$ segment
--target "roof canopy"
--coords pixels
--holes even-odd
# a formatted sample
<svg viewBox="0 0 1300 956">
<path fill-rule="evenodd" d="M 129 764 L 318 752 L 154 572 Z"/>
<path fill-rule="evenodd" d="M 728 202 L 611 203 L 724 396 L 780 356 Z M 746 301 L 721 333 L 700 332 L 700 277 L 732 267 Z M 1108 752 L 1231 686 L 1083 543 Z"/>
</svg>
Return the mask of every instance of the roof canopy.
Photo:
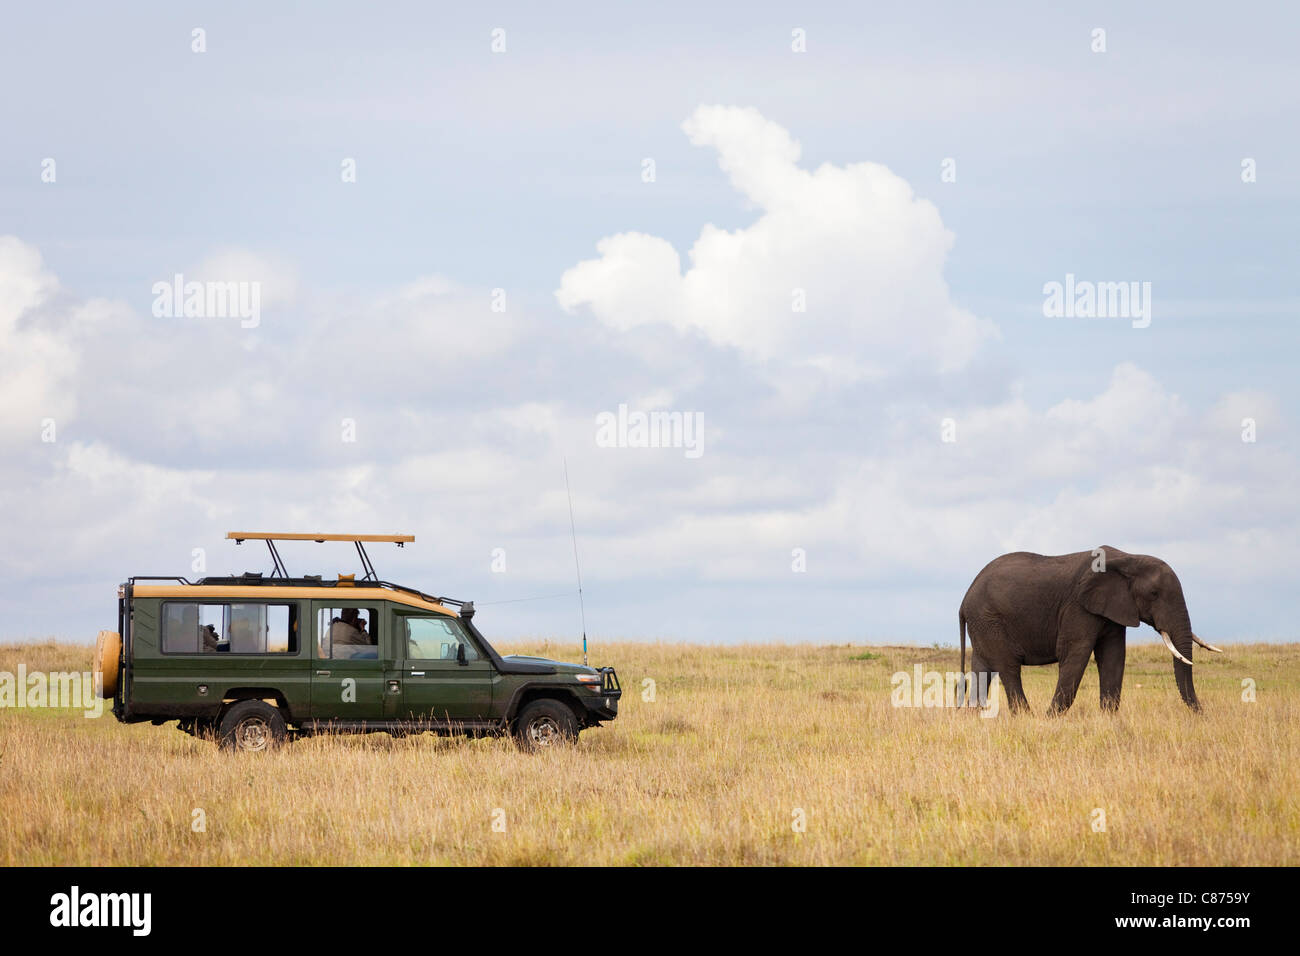
<svg viewBox="0 0 1300 956">
<path fill-rule="evenodd" d="M 255 532 L 228 532 L 226 538 L 238 541 L 248 540 L 287 541 L 292 540 L 322 542 L 328 541 L 365 542 L 414 543 L 415 537 L 410 534 L 336 534 L 314 533 L 277 533 Z"/>
<path fill-rule="evenodd" d="M 365 572 L 362 581 L 379 581 L 378 577 L 364 547 L 366 542 L 379 542 L 396 543 L 400 549 L 405 543 L 414 542 L 414 535 L 352 534 L 239 532 L 228 532 L 226 537 L 241 545 L 246 540 L 262 540 L 266 542 L 274 565 L 275 576 L 285 579 L 289 576 L 275 546 L 275 541 L 311 541 L 319 543 L 329 541 L 354 543 Z"/>
</svg>

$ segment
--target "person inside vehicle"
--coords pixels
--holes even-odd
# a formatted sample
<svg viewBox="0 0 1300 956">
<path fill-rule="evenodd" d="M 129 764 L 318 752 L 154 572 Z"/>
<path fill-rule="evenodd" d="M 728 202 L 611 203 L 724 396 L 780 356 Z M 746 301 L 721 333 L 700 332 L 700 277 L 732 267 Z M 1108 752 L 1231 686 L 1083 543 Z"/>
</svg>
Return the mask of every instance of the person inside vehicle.
<svg viewBox="0 0 1300 956">
<path fill-rule="evenodd" d="M 212 624 L 205 624 L 200 629 L 200 635 L 202 639 L 203 647 L 203 652 L 216 652 L 220 650 L 220 638 Z"/>
<path fill-rule="evenodd" d="M 343 608 L 340 616 L 333 619 L 330 629 L 330 641 L 333 646 L 348 645 L 367 645 L 371 642 L 363 630 L 364 622 L 360 622 L 360 615 L 357 608 Z"/>
<path fill-rule="evenodd" d="M 341 616 L 332 620 L 329 635 L 331 648 L 330 657 L 345 659 L 376 659 L 378 655 L 377 636 L 367 632 L 365 619 L 356 608 L 346 608 L 341 611 Z"/>
</svg>

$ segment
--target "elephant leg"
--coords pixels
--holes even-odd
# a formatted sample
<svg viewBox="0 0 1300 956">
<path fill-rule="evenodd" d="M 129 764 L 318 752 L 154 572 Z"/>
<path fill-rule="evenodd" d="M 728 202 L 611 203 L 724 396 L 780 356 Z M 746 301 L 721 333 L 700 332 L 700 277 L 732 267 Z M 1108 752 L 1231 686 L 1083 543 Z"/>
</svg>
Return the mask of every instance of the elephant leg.
<svg viewBox="0 0 1300 956">
<path fill-rule="evenodd" d="M 972 671 L 975 682 L 971 695 L 971 706 L 980 706 L 987 701 L 980 701 L 978 691 L 983 688 L 992 693 L 994 675 L 998 677 L 1006 694 L 1009 708 L 1013 713 L 1030 711 L 1023 691 L 1020 675 L 1020 661 L 1006 639 L 1000 622 L 988 621 L 981 624 L 978 636 L 972 626 L 972 645 L 974 652 L 972 660 Z"/>
<path fill-rule="evenodd" d="M 1094 643 L 1075 643 L 1067 648 L 1059 663 L 1058 683 L 1048 710 L 1049 715 L 1061 714 L 1068 710 L 1075 698 L 1081 680 L 1094 649 Z"/>
<path fill-rule="evenodd" d="M 1004 664 L 996 670 L 1007 697 L 1008 705 L 1012 713 L 1030 713 L 1030 708 L 1022 687 L 1021 676 L 1021 666 L 1018 662 Z"/>
<path fill-rule="evenodd" d="M 1102 710 L 1113 711 L 1119 708 L 1125 663 L 1126 649 L 1126 630 L 1122 625 L 1110 623 L 1098 638 L 1094 651 L 1100 682 L 1100 702 Z"/>
<path fill-rule="evenodd" d="M 971 659 L 970 670 L 970 683 L 966 690 L 969 696 L 965 705 L 971 708 L 981 708 L 985 702 L 981 697 L 981 689 L 988 689 L 991 685 L 994 671 L 986 659 L 979 652 L 974 652 Z"/>
</svg>

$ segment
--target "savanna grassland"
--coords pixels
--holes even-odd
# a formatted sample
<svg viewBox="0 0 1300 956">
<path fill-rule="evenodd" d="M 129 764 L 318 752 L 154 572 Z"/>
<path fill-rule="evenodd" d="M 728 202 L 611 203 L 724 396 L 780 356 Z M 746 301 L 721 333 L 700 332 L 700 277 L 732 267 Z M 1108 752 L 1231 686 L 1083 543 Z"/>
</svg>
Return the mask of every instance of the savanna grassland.
<svg viewBox="0 0 1300 956">
<path fill-rule="evenodd" d="M 166 726 L 127 725 L 69 710 L 0 710 L 0 864 L 156 865 L 271 864 L 938 864 L 1297 865 L 1300 861 L 1300 645 L 1229 645 L 1224 656 L 1198 653 L 1195 674 L 1204 712 L 1195 716 L 1178 700 L 1168 653 L 1157 645 L 1130 645 L 1121 711 L 1100 713 L 1095 669 L 1090 668 L 1073 709 L 1061 719 L 1042 716 L 1056 680 L 1056 667 L 1026 669 L 1025 688 L 1036 714 L 1026 717 L 891 706 L 891 674 L 914 668 L 956 671 L 956 649 L 802 645 L 704 646 L 602 642 L 592 662 L 616 664 L 626 690 L 620 717 L 565 751 L 525 754 L 506 739 L 392 738 L 386 734 L 305 739 L 269 754 L 227 754 Z M 89 669 L 90 649 L 68 644 L 0 645 L 0 671 Z M 512 645 L 510 651 L 580 660 L 579 647 L 538 641 Z M 1253 679 L 1257 700 L 1243 701 L 1243 678 Z M 654 680 L 654 701 L 643 700 L 644 680 Z M 207 829 L 194 832 L 197 809 Z"/>
</svg>

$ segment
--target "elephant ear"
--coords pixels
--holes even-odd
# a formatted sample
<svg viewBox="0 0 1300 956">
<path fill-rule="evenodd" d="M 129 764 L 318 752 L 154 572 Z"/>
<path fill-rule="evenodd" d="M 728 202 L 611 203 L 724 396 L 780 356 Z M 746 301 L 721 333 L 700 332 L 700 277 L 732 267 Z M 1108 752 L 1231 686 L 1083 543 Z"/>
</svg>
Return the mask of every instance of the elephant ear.
<svg viewBox="0 0 1300 956">
<path fill-rule="evenodd" d="M 1129 579 L 1116 571 L 1093 572 L 1090 568 L 1085 575 L 1080 601 L 1085 610 L 1126 627 L 1137 627 L 1140 623 L 1138 608 L 1132 595 Z"/>
</svg>

